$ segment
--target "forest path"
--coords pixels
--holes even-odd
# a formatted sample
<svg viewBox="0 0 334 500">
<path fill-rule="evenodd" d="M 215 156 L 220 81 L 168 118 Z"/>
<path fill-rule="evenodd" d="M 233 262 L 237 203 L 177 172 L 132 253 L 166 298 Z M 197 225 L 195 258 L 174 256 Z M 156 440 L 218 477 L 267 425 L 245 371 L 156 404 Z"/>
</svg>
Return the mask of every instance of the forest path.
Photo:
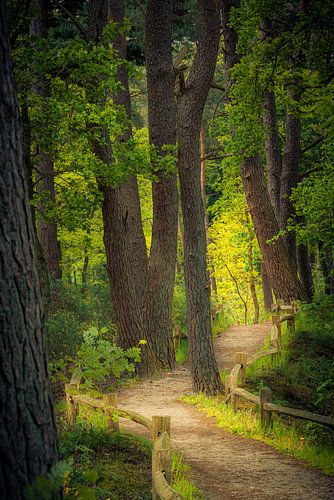
<svg viewBox="0 0 334 500">
<path fill-rule="evenodd" d="M 216 426 L 214 419 L 207 417 L 192 407 L 177 401 L 181 396 L 192 392 L 190 371 L 185 367 L 181 367 L 157 380 L 147 380 L 139 384 L 121 391 L 118 398 L 119 406 L 136 411 L 146 416 L 159 415 L 172 415 L 171 430 L 172 448 L 183 453 L 184 461 L 192 467 L 192 480 L 204 493 L 207 500 L 234 499 L 293 499 L 310 500 L 334 498 L 334 479 L 326 476 L 320 472 L 303 466 L 301 462 L 281 454 L 261 442 L 231 434 Z M 233 326 L 219 338 L 215 339 L 215 349 L 220 369 L 232 369 L 235 351 L 243 351 L 251 354 L 258 351 L 263 344 L 264 339 L 270 328 L 270 322 L 259 325 L 247 326 Z M 122 428 L 138 434 L 148 435 L 146 429 L 132 422 L 122 420 Z"/>
</svg>

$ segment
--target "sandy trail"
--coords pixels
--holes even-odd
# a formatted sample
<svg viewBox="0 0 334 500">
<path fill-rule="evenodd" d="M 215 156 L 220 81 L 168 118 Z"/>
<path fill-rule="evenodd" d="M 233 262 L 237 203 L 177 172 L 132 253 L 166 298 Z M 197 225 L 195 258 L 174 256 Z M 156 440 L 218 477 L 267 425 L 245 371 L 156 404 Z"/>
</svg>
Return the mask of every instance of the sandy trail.
<svg viewBox="0 0 334 500">
<path fill-rule="evenodd" d="M 303 500 L 330 499 L 334 498 L 334 479 L 326 476 L 320 472 L 306 467 L 300 462 L 279 453 L 263 443 L 231 434 L 215 426 L 214 418 L 208 418 L 193 408 L 176 401 L 181 395 L 192 393 L 190 373 L 186 367 L 165 374 L 164 378 L 157 380 L 149 380 L 122 391 L 119 395 L 119 406 L 136 411 L 146 416 L 159 415 L 172 415 L 172 445 L 173 449 L 183 452 L 184 460 L 192 467 L 192 480 L 204 493 L 207 500 L 230 499 L 299 499 Z M 249 326 L 234 326 L 215 341 L 215 348 L 220 369 L 233 367 L 234 352 L 243 351 L 252 354 L 259 350 L 270 327 L 270 322 L 259 325 Z M 123 428 L 147 436 L 145 429 L 129 421 L 122 421 Z"/>
</svg>

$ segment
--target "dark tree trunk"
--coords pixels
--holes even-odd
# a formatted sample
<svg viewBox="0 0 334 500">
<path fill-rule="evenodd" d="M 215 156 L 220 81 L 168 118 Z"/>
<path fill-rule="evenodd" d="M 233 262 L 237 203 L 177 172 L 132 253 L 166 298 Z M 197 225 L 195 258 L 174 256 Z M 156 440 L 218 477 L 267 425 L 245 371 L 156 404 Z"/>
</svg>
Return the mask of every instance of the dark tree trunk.
<svg viewBox="0 0 334 500">
<path fill-rule="evenodd" d="M 306 293 L 298 279 L 296 271 L 291 262 L 287 251 L 285 242 L 282 238 L 270 243 L 273 237 L 278 234 L 279 230 L 278 224 L 270 202 L 267 189 L 264 183 L 262 168 L 260 162 L 260 158 L 258 156 L 246 159 L 242 162 L 241 173 L 247 201 L 266 269 L 270 278 L 276 298 L 279 298 L 289 302 L 297 299 L 302 300 L 306 300 Z"/>
<path fill-rule="evenodd" d="M 262 261 L 261 266 L 261 276 L 263 293 L 264 303 L 264 308 L 266 312 L 271 312 L 271 309 L 273 302 L 272 292 L 270 280 L 264 264 Z"/>
<path fill-rule="evenodd" d="M 334 267 L 333 250 L 330 248 L 324 248 L 323 244 L 320 240 L 318 245 L 319 251 L 320 265 L 324 279 L 325 289 L 325 293 L 329 295 L 334 293 Z"/>
<path fill-rule="evenodd" d="M 309 256 L 307 245 L 301 244 L 297 246 L 297 259 L 299 275 L 300 280 L 304 288 L 307 292 L 308 297 L 312 298 L 314 289 L 313 282 L 312 273 Z"/>
<path fill-rule="evenodd" d="M 0 327 L 1 331 L 0 348 L 0 433 L 1 451 L 0 488 L 2 499 L 26 499 L 25 488 L 34 481 L 37 475 L 47 473 L 58 459 L 56 428 L 52 406 L 47 371 L 45 338 L 43 325 L 44 315 L 40 284 L 37 271 L 34 236 L 23 156 L 22 137 L 18 115 L 18 108 L 14 88 L 8 38 L 5 32 L 4 3 L 0 2 L 0 162 L 2 166 L 0 173 L 0 232 L 0 261 L 1 269 L 0 292 Z"/>
<path fill-rule="evenodd" d="M 146 287 L 148 260 L 145 238 L 142 225 L 140 201 L 138 187 L 137 179 L 135 175 L 131 175 L 129 178 L 121 187 L 122 200 L 124 212 L 124 218 L 127 222 L 127 236 L 128 240 L 131 269 L 137 300 L 139 304 L 142 302 Z M 127 120 L 131 120 L 131 101 L 129 89 L 128 74 L 127 69 L 125 65 L 121 65 L 118 70 L 117 79 L 121 82 L 122 86 L 112 97 L 116 105 L 123 106 Z M 121 23 L 124 21 L 125 9 L 123 0 L 109 0 L 109 14 L 114 22 Z M 118 56 L 125 60 L 127 59 L 127 49 L 126 38 L 124 34 L 118 34 L 113 42 L 113 46 L 116 51 Z M 127 142 L 133 134 L 130 121 L 123 135 L 117 137 L 118 142 Z"/>
<path fill-rule="evenodd" d="M 38 212 L 37 226 L 38 232 L 38 238 L 41 245 L 49 276 L 53 279 L 61 279 L 62 275 L 61 264 L 61 249 L 57 234 L 57 223 L 54 221 L 49 221 L 43 218 L 43 216 L 49 204 L 55 205 L 55 196 L 54 179 L 55 177 L 54 164 L 51 154 L 38 145 L 38 157 L 36 179 L 37 193 L 42 196 L 37 208 Z M 49 25 L 49 19 L 51 7 L 48 0 L 35 0 L 37 11 L 37 16 L 32 20 L 30 31 L 33 36 L 46 38 Z M 39 77 L 34 85 L 34 91 L 42 98 L 47 98 L 50 94 L 50 86 L 48 81 L 44 77 Z"/>
<path fill-rule="evenodd" d="M 89 257 L 87 251 L 87 249 L 85 249 L 84 252 L 84 259 L 82 271 L 82 285 L 81 289 L 83 294 L 85 294 L 87 292 L 88 286 L 88 273 Z"/>
<path fill-rule="evenodd" d="M 153 161 L 153 171 L 156 178 L 152 186 L 153 212 L 153 221 L 152 238 L 149 262 L 148 285 L 145 300 L 144 311 L 150 336 L 162 368 L 173 368 L 175 364 L 172 324 L 172 307 L 177 248 L 178 200 L 176 173 L 169 173 L 162 167 L 157 167 Z M 149 0 L 147 5 L 146 24 L 146 58 L 148 106 L 149 139 L 159 157 L 163 158 L 166 154 L 163 146 L 170 145 L 175 146 L 176 140 L 176 109 L 174 93 L 175 83 L 175 74 L 172 57 L 172 16 L 173 0 Z"/>
<path fill-rule="evenodd" d="M 237 33 L 235 29 L 230 26 L 230 13 L 231 7 L 236 8 L 240 7 L 240 0 L 222 0 L 221 3 L 222 25 L 223 33 L 224 47 L 223 51 L 224 63 L 225 83 L 226 101 L 230 100 L 229 99 L 229 91 L 231 86 L 233 82 L 231 76 L 231 71 L 235 64 L 239 63 L 239 57 L 236 50 L 237 42 Z"/>
<path fill-rule="evenodd" d="M 265 134 L 265 149 L 267 173 L 267 178 L 269 197 L 277 220 L 280 220 L 280 182 L 282 170 L 282 160 L 279 142 L 279 137 L 277 125 L 277 117 L 276 110 L 275 95 L 273 91 L 265 93 L 263 104 L 263 122 Z"/>
<path fill-rule="evenodd" d="M 209 219 L 207 210 L 206 193 L 206 162 L 205 155 L 206 157 L 205 136 L 205 131 L 202 125 L 200 132 L 200 144 L 201 166 L 201 189 L 203 202 L 205 221 L 206 238 L 207 246 L 211 243 L 209 236 Z M 214 267 L 213 263 L 209 261 L 209 257 L 208 256 L 209 266 L 209 272 L 211 287 L 211 291 L 216 298 L 217 294 L 217 286 L 215 277 L 214 272 Z"/>
<path fill-rule="evenodd" d="M 221 391 L 221 386 L 218 369 L 214 354 L 210 318 L 210 283 L 207 270 L 206 253 L 206 235 L 204 219 L 204 210 L 201 192 L 201 178 L 200 149 L 199 140 L 203 108 L 213 77 L 218 50 L 219 38 L 219 2 L 214 0 L 198 0 L 197 7 L 198 40 L 196 56 L 185 85 L 180 85 L 180 92 L 178 96 L 177 125 L 179 173 L 185 242 L 185 278 L 187 301 L 187 313 L 189 352 L 191 363 L 192 377 L 194 390 L 215 393 Z"/>
<path fill-rule="evenodd" d="M 290 198 L 292 193 L 292 189 L 297 185 L 298 179 L 298 168 L 301 157 L 301 148 L 300 144 L 301 130 L 300 118 L 288 110 L 286 122 L 286 136 L 281 178 L 280 207 L 280 227 L 286 231 L 285 238 L 288 248 L 289 255 L 291 260 L 295 266 L 297 265 L 296 252 L 296 243 L 295 232 L 287 230 L 288 221 L 294 212 L 293 204 Z M 290 92 L 292 99 L 298 102 L 300 99 L 298 92 Z"/>
</svg>

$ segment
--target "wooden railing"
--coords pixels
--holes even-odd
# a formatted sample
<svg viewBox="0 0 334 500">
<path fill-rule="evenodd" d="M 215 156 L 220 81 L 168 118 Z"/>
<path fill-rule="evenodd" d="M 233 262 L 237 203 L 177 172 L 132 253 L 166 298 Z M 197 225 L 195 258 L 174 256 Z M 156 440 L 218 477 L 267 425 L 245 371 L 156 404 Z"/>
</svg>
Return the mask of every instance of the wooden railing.
<svg viewBox="0 0 334 500">
<path fill-rule="evenodd" d="M 247 367 L 262 358 L 268 356 L 279 355 L 281 348 L 281 324 L 287 320 L 289 331 L 294 333 L 296 308 L 292 305 L 285 305 L 282 301 L 278 301 L 273 307 L 273 313 L 272 320 L 273 324 L 269 333 L 270 348 L 259 352 L 249 357 L 247 353 L 237 352 L 234 360 L 235 364 L 227 378 L 225 383 L 226 403 L 231 404 L 234 409 L 237 408 L 239 397 L 260 406 L 260 412 L 261 422 L 264 427 L 270 427 L 272 424 L 272 414 L 273 412 L 311 421 L 333 428 L 334 428 L 334 419 L 329 417 L 307 411 L 277 405 L 272 403 L 272 391 L 268 388 L 261 388 L 258 396 L 239 386 L 245 383 Z"/>
<path fill-rule="evenodd" d="M 65 387 L 67 406 L 67 420 L 70 428 L 74 427 L 79 410 L 79 405 L 87 406 L 94 409 L 101 410 L 105 416 L 107 429 L 119 432 L 119 418 L 126 418 L 144 426 L 150 431 L 151 437 L 153 443 L 152 458 L 152 500 L 179 500 L 183 497 L 170 486 L 171 478 L 171 449 L 170 432 L 171 416 L 155 416 L 148 418 L 138 413 L 117 407 L 117 397 L 116 393 L 104 394 L 102 398 L 96 398 L 83 394 L 78 393 L 77 387 L 80 381 L 72 377 L 70 384 L 66 384 Z"/>
</svg>

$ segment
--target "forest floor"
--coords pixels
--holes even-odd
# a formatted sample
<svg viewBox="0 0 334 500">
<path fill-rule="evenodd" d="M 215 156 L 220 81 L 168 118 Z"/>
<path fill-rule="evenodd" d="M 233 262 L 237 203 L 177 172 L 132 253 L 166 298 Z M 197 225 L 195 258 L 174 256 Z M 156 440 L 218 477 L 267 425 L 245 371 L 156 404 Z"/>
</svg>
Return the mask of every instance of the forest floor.
<svg viewBox="0 0 334 500">
<path fill-rule="evenodd" d="M 195 485 L 201 489 L 208 500 L 229 499 L 296 499 L 309 500 L 334 498 L 334 479 L 308 467 L 304 463 L 279 453 L 269 446 L 258 441 L 231 434 L 216 426 L 214 418 L 207 417 L 193 408 L 177 400 L 184 395 L 192 392 L 190 371 L 187 367 L 181 367 L 157 380 L 148 380 L 121 391 L 118 400 L 118 406 L 136 411 L 146 416 L 159 415 L 171 415 L 171 436 L 173 449 L 182 453 L 184 461 L 192 467 L 191 477 Z M 231 369 L 233 365 L 234 353 L 240 351 L 254 353 L 260 349 L 270 328 L 270 322 L 259 325 L 247 326 L 234 326 L 215 340 L 215 349 L 220 370 Z M 146 435 L 146 431 L 135 423 L 122 420 L 122 428 L 138 434 Z"/>
</svg>

